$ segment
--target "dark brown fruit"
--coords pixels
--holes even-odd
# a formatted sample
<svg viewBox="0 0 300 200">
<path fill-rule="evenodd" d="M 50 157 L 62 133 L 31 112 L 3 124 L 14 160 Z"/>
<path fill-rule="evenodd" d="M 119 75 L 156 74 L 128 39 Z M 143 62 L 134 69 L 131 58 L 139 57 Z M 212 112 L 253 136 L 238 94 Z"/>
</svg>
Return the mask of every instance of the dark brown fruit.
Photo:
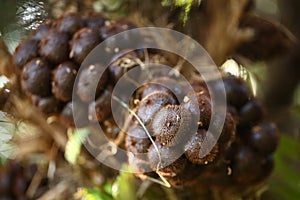
<svg viewBox="0 0 300 200">
<path fill-rule="evenodd" d="M 154 116 L 152 123 L 152 130 L 153 134 L 159 142 L 163 145 L 169 146 L 173 146 L 183 142 L 183 141 L 188 140 L 191 135 L 190 131 L 192 123 L 192 116 L 191 112 L 183 108 L 179 105 L 167 105 L 159 110 Z"/>
<path fill-rule="evenodd" d="M 111 77 L 115 83 L 129 70 L 138 65 L 137 64 L 136 61 L 137 55 L 135 51 L 131 51 L 124 54 L 124 52 L 121 52 L 115 55 L 112 59 L 111 63 L 108 68 L 110 73 Z"/>
<path fill-rule="evenodd" d="M 107 54 L 111 54 L 112 55 L 126 49 L 130 49 L 131 48 L 133 43 L 138 43 L 137 38 L 138 40 L 136 33 L 137 35 L 138 31 L 136 31 L 128 33 L 129 32 L 122 33 L 122 39 L 120 40 L 116 40 L 116 37 L 111 37 L 113 36 L 124 31 L 126 31 L 133 28 L 136 28 L 135 24 L 129 21 L 123 20 L 119 21 L 113 22 L 107 22 L 105 26 L 100 29 L 100 34 L 102 39 L 105 40 L 105 46 L 106 44 L 105 50 Z"/>
<path fill-rule="evenodd" d="M 133 126 L 128 130 L 126 139 L 125 144 L 127 151 L 134 153 L 132 154 L 147 153 L 148 149 L 151 144 L 151 142 L 148 137 L 143 128 L 139 126 Z"/>
<path fill-rule="evenodd" d="M 211 102 L 208 96 L 204 95 L 200 92 L 196 92 L 198 93 L 190 93 L 185 96 L 181 105 L 186 109 L 190 111 L 195 117 L 196 115 L 195 119 L 199 118 L 198 119 L 199 121 L 198 122 L 199 128 L 208 128 L 210 123 L 211 117 Z"/>
<path fill-rule="evenodd" d="M 153 170 L 158 172 L 165 176 L 174 176 L 180 173 L 185 167 L 187 163 L 187 161 L 185 157 L 181 157 L 178 152 L 178 149 L 173 148 L 164 146 L 157 142 L 155 143 L 158 149 L 158 153 L 156 148 L 152 145 L 150 147 L 148 153 L 148 158 L 151 166 Z"/>
<path fill-rule="evenodd" d="M 217 156 L 218 152 L 219 154 L 217 141 L 211 133 L 203 129 L 199 129 L 192 137 L 191 139 L 185 147 L 185 155 L 190 162 L 194 164 L 201 165 L 205 165 L 214 161 Z M 212 146 L 213 145 L 214 145 L 212 149 L 208 152 L 208 148 Z"/>
<path fill-rule="evenodd" d="M 228 105 L 227 108 L 227 112 L 229 112 L 236 123 L 237 122 L 239 121 L 239 113 L 235 107 Z"/>
<path fill-rule="evenodd" d="M 108 91 L 104 91 L 98 98 L 97 100 L 89 104 L 89 108 L 88 109 L 89 113 L 88 117 L 90 121 L 99 122 L 103 122 L 111 113 L 111 93 Z"/>
<path fill-rule="evenodd" d="M 260 156 L 255 154 L 255 152 L 248 147 L 246 146 L 239 145 L 236 150 L 233 161 L 232 162 L 232 175 L 234 179 L 238 182 L 243 183 L 247 183 L 251 182 L 255 180 L 259 174 L 261 170 L 261 160 Z"/>
<path fill-rule="evenodd" d="M 109 25 L 108 23 L 108 26 L 102 28 L 101 31 L 101 37 L 104 39 L 106 39 L 114 35 L 122 32 L 128 30 L 135 28 L 137 28 L 137 26 L 131 22 L 127 20 L 120 20 L 113 23 L 111 21 Z"/>
<path fill-rule="evenodd" d="M 256 99 L 251 99 L 253 100 L 250 100 L 241 108 L 240 113 L 239 125 L 241 126 L 245 126 L 247 127 L 255 125 L 260 122 L 263 118 L 265 113 L 264 108 L 262 102 Z"/>
<path fill-rule="evenodd" d="M 49 64 L 44 60 L 40 58 L 37 58 L 32 60 L 24 66 L 22 73 L 21 80 L 22 89 L 28 93 L 38 95 L 42 97 L 49 96 L 51 93 L 51 69 Z"/>
<path fill-rule="evenodd" d="M 55 25 L 54 24 L 55 29 L 59 31 L 59 32 L 66 33 L 69 35 L 71 35 L 73 34 L 84 25 L 84 21 L 82 19 L 80 14 L 78 13 L 68 13 L 63 15 L 57 20 L 57 21 Z"/>
<path fill-rule="evenodd" d="M 32 101 L 35 106 L 44 114 L 47 116 L 53 114 L 58 114 L 61 110 L 63 106 L 63 103 L 52 96 L 48 97 L 46 97 L 32 96 Z"/>
<path fill-rule="evenodd" d="M 68 36 L 66 33 L 62 33 L 55 30 L 49 30 L 46 34 L 41 41 L 39 48 L 39 54 L 47 60 L 52 63 L 60 63 L 67 59 L 68 57 L 69 48 L 68 41 Z"/>
<path fill-rule="evenodd" d="M 56 98 L 64 102 L 68 102 L 72 99 L 72 95 L 74 83 L 75 79 L 77 75 L 77 69 L 76 71 L 77 66 L 74 63 L 70 62 L 65 62 L 61 64 L 54 70 L 53 74 L 52 87 L 52 92 Z"/>
<path fill-rule="evenodd" d="M 70 47 L 71 51 L 70 50 L 69 58 L 74 59 L 80 65 L 93 48 L 97 46 L 101 41 L 101 39 L 99 35 L 99 31 L 97 29 L 89 28 L 82 28 L 75 33 L 70 43 Z"/>
<path fill-rule="evenodd" d="M 141 119 L 144 124 L 147 125 L 150 123 L 156 112 L 166 105 L 171 104 L 176 104 L 177 102 L 175 98 L 170 94 L 166 92 L 156 92 L 149 94 L 149 95 L 142 99 L 137 110 L 137 113 L 138 115 Z"/>
<path fill-rule="evenodd" d="M 181 172 L 177 175 L 173 177 L 166 177 L 168 182 L 174 187 L 178 189 L 182 189 L 186 187 L 186 186 L 190 186 L 196 184 L 199 179 L 199 176 L 201 172 L 201 167 L 200 169 L 199 165 L 195 165 L 190 163 L 188 163 L 182 172 Z"/>
<path fill-rule="evenodd" d="M 190 83 L 194 91 L 194 92 L 198 93 L 199 92 L 203 94 L 205 94 L 209 96 L 209 94 L 207 86 L 204 80 L 193 80 L 191 81 L 190 82 Z"/>
<path fill-rule="evenodd" d="M 42 24 L 33 32 L 32 33 L 30 37 L 33 39 L 35 39 L 39 41 L 42 40 L 42 39 L 50 29 L 52 26 L 52 22 L 48 21 L 47 21 Z"/>
<path fill-rule="evenodd" d="M 137 91 L 138 95 L 140 98 L 141 99 L 154 92 L 161 91 L 171 93 L 171 91 L 166 87 L 160 84 L 152 83 L 148 83 L 148 84 L 142 87 Z"/>
<path fill-rule="evenodd" d="M 268 155 L 264 158 L 262 158 L 261 163 L 261 170 L 259 174 L 258 174 L 256 179 L 254 180 L 257 182 L 264 180 L 269 177 L 274 168 L 274 163 L 275 165 L 273 155 Z"/>
<path fill-rule="evenodd" d="M 227 103 L 239 109 L 248 101 L 250 92 L 248 87 L 245 82 L 241 79 L 231 75 L 228 76 L 223 79 L 223 80 L 226 93 Z"/>
<path fill-rule="evenodd" d="M 64 125 L 67 127 L 73 127 L 76 125 L 78 128 L 86 126 L 89 122 L 88 117 L 88 105 L 81 102 L 74 102 L 75 104 L 74 108 L 72 102 L 68 102 L 70 103 L 66 104 L 62 111 L 60 115 L 60 119 L 63 125 Z M 74 117 L 74 112 L 76 112 L 76 114 Z M 76 109 L 75 110 L 75 111 L 72 110 Z M 73 118 L 76 117 L 75 119 Z"/>
<path fill-rule="evenodd" d="M 218 140 L 220 145 L 219 147 L 220 151 L 226 151 L 233 141 L 235 141 L 236 133 L 236 123 L 231 114 L 230 113 L 226 113 L 224 124 L 219 138 Z M 216 123 L 213 123 L 213 127 L 215 124 Z M 215 122 L 216 122 L 219 120 L 217 119 Z M 217 117 L 219 116 L 218 114 Z"/>
<path fill-rule="evenodd" d="M 30 39 L 23 41 L 16 49 L 14 55 L 14 61 L 16 65 L 19 69 L 22 69 L 25 64 L 34 58 L 38 56 L 38 49 L 39 41 L 35 39 Z"/>
<path fill-rule="evenodd" d="M 156 78 L 150 81 L 153 83 L 156 83 L 161 85 L 169 89 L 172 94 L 180 101 L 183 97 L 184 96 L 183 93 L 182 84 L 181 86 L 180 82 L 175 79 L 174 79 L 167 77 L 158 77 L 160 78 Z"/>
<path fill-rule="evenodd" d="M 267 155 L 273 153 L 276 149 L 278 145 L 279 139 L 279 134 L 275 124 L 271 123 L 263 123 L 259 125 L 252 128 L 252 131 L 249 137 L 249 141 L 252 147 L 256 149 L 260 154 Z"/>
<path fill-rule="evenodd" d="M 93 28 L 97 29 L 103 26 L 104 26 L 106 20 L 107 22 L 107 19 L 100 13 L 96 13 L 92 12 L 93 13 L 88 13 L 86 17 L 85 18 L 85 23 L 87 27 Z"/>
<path fill-rule="evenodd" d="M 106 84 L 108 80 L 108 73 L 103 66 L 99 64 L 94 64 L 96 65 L 91 65 L 81 70 L 80 72 L 76 90 L 77 90 L 77 94 L 82 101 L 88 103 L 92 101 L 97 98 L 106 86 Z M 100 78 L 100 74 L 102 74 L 101 76 Z"/>
</svg>

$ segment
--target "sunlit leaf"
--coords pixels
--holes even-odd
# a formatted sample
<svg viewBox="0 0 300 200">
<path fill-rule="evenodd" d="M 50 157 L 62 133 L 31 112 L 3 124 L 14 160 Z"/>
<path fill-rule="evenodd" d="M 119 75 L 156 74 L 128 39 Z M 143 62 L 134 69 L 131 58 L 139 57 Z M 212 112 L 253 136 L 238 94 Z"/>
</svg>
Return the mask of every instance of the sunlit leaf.
<svg viewBox="0 0 300 200">
<path fill-rule="evenodd" d="M 78 156 L 79 156 L 82 143 L 83 140 L 88 136 L 89 132 L 87 129 L 78 129 L 74 131 L 74 133 L 69 135 L 69 139 L 66 146 L 65 153 L 65 157 L 68 162 L 72 164 L 76 164 Z"/>
<path fill-rule="evenodd" d="M 275 199 L 287 199 L 291 200 L 295 199 L 295 200 L 300 198 L 300 173 L 299 169 L 300 163 L 299 157 L 300 151 L 300 145 L 299 140 L 295 139 L 290 136 L 282 135 L 280 145 L 275 155 L 275 169 L 273 175 L 270 180 L 270 190 Z"/>
<path fill-rule="evenodd" d="M 136 185 L 136 181 L 135 177 L 133 173 L 129 173 L 130 169 L 127 168 L 129 167 L 123 167 L 128 169 L 122 171 L 114 184 L 112 190 L 113 197 L 118 200 L 126 200 L 130 199 L 131 200 L 135 200 L 137 199 L 136 195 L 137 191 Z"/>
<path fill-rule="evenodd" d="M 184 23 L 186 23 L 193 4 L 196 3 L 199 5 L 200 5 L 202 0 L 163 0 L 162 3 L 163 6 L 173 6 L 182 8 L 182 19 Z"/>
<path fill-rule="evenodd" d="M 88 200 L 113 200 L 112 196 L 104 192 L 100 189 L 96 188 L 80 188 L 75 195 L 76 200 L 77 199 Z"/>
</svg>

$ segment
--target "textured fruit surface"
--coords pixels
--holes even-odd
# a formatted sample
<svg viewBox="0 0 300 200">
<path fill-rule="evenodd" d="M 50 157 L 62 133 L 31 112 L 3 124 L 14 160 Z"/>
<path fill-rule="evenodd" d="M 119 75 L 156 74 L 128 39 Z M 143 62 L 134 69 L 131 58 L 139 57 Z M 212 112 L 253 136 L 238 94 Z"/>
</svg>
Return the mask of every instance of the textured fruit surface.
<svg viewBox="0 0 300 200">
<path fill-rule="evenodd" d="M 134 34 L 126 32 L 122 36 L 122 41 L 117 41 L 111 36 L 138 26 L 124 19 L 114 21 L 107 18 L 100 13 L 90 13 L 83 15 L 76 13 L 67 13 L 56 20 L 42 24 L 25 40 L 17 48 L 14 54 L 14 61 L 20 73 L 20 80 L 23 92 L 45 116 L 57 115 L 63 125 L 74 128 L 99 125 L 104 127 L 105 135 L 110 141 L 117 141 L 119 146 L 125 149 L 128 162 L 136 172 L 136 176 L 144 180 L 148 175 L 155 179 L 162 175 L 174 188 L 180 188 L 198 186 L 207 191 L 212 188 L 225 187 L 234 190 L 241 185 L 246 188 L 262 183 L 270 174 L 274 166 L 273 155 L 278 143 L 279 136 L 275 124 L 265 121 L 266 111 L 263 103 L 254 96 L 244 80 L 229 74 L 222 74 L 222 80 L 209 80 L 207 84 L 199 74 L 183 74 L 188 82 L 178 81 L 177 74 L 166 74 L 159 68 L 150 72 L 145 64 L 162 64 L 176 68 L 180 57 L 171 53 L 156 49 L 142 49 L 134 50 L 127 46 L 129 41 L 140 42 L 135 40 L 134 35 L 138 33 L 138 29 L 133 30 Z M 13 177 L 3 173 L 0 177 L 0 194 L 7 198 L 12 193 L 19 196 L 28 186 L 21 181 L 25 178 L 20 174 Z M 104 61 L 84 61 L 90 52 L 106 38 L 105 54 L 112 57 L 106 65 Z M 208 86 L 220 89 L 224 82 L 226 98 L 225 105 L 216 109 Z M 122 93 L 130 86 L 137 86 L 136 90 L 128 97 Z M 119 119 L 114 119 L 112 110 L 119 106 L 121 110 L 116 112 Z M 141 86 L 138 80 L 148 80 Z M 16 186 L 10 187 L 13 181 Z M 129 103 L 128 107 L 123 105 Z M 147 40 L 152 39 L 146 36 Z"/>
</svg>

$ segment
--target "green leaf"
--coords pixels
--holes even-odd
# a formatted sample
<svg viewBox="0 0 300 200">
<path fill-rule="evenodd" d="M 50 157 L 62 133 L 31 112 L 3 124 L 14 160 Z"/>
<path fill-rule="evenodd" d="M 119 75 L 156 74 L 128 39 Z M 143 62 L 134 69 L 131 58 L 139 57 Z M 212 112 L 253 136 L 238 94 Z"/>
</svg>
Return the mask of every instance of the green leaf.
<svg viewBox="0 0 300 200">
<path fill-rule="evenodd" d="M 163 6 L 170 6 L 181 7 L 182 9 L 182 19 L 184 23 L 186 23 L 188 19 L 189 14 L 193 4 L 195 2 L 199 5 L 200 5 L 202 0 L 163 0 L 162 3 Z"/>
<path fill-rule="evenodd" d="M 113 200 L 113 197 L 111 195 L 107 194 L 100 189 L 96 188 L 80 188 L 75 195 L 76 200 L 77 199 L 88 200 Z"/>
<path fill-rule="evenodd" d="M 133 173 L 129 173 L 130 169 L 126 166 L 121 172 L 116 181 L 113 185 L 112 192 L 114 198 L 118 200 L 135 200 L 137 199 L 136 194 L 137 192 L 136 181 L 135 177 Z"/>
<path fill-rule="evenodd" d="M 300 172 L 299 168 L 300 164 L 299 156 L 300 152 L 300 144 L 298 140 L 287 135 L 282 135 L 280 144 L 278 149 L 275 155 L 275 169 L 272 176 L 270 180 L 270 190 L 273 195 L 275 199 L 287 199 L 291 200 L 295 199 L 300 199 Z"/>
<path fill-rule="evenodd" d="M 89 134 L 89 133 L 88 129 L 76 129 L 73 134 L 71 134 L 69 135 L 69 139 L 66 146 L 65 153 L 65 157 L 68 162 L 74 165 L 77 161 L 77 159 L 80 153 L 82 142 Z"/>
</svg>

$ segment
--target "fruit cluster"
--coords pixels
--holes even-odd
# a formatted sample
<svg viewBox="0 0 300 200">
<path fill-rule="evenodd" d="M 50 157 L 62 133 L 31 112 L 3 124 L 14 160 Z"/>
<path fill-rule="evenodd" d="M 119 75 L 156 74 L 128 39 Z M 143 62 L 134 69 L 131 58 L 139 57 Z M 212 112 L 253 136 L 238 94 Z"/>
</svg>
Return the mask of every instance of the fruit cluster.
<svg viewBox="0 0 300 200">
<path fill-rule="evenodd" d="M 237 124 L 236 132 L 237 137 L 235 141 L 231 146 L 229 151 L 227 153 L 226 159 L 228 163 L 228 168 L 230 171 L 230 175 L 236 184 L 253 184 L 258 183 L 270 175 L 274 165 L 273 157 L 272 155 L 276 149 L 279 139 L 279 134 L 275 124 L 264 119 L 266 112 L 263 103 L 252 95 L 246 83 L 242 80 L 231 75 L 224 78 L 224 82 L 227 96 L 228 105 L 228 109 L 234 117 Z"/>
<path fill-rule="evenodd" d="M 74 86 L 74 83 L 79 71 L 81 64 L 90 51 L 103 41 L 113 35 L 137 27 L 128 20 L 121 20 L 117 21 L 109 20 L 99 13 L 90 13 L 86 15 L 82 15 L 78 13 L 68 13 L 53 21 L 48 21 L 42 24 L 25 40 L 16 48 L 14 55 L 14 60 L 20 74 L 20 81 L 22 89 L 36 107 L 47 116 L 56 114 L 60 114 L 61 121 L 67 126 L 74 126 L 73 112 L 72 97 L 73 88 L 76 89 L 76 95 L 82 100 L 76 103 L 82 104 L 82 113 L 87 112 L 88 108 L 90 104 L 95 105 L 105 106 L 105 100 L 108 94 L 103 92 L 109 83 L 113 81 L 113 77 L 121 74 L 122 70 L 112 70 L 112 77 L 109 72 L 104 70 L 104 66 L 99 63 L 92 64 L 85 67 L 79 75 L 78 85 Z M 92 77 L 103 72 L 101 80 L 98 85 L 96 95 L 90 89 L 96 81 Z M 112 40 L 106 48 L 107 53 L 117 53 L 119 50 Z M 97 115 L 100 121 L 107 116 Z"/>
<path fill-rule="evenodd" d="M 26 190 L 27 190 L 32 179 L 37 170 L 37 169 L 36 165 L 34 165 L 24 166 L 17 162 L 13 161 L 10 161 L 0 168 L 0 199 L 28 199 L 26 196 Z"/>
<path fill-rule="evenodd" d="M 246 83 L 241 79 L 231 75 L 224 75 L 223 80 L 227 98 L 227 111 L 223 129 L 219 138 L 216 138 L 214 133 L 208 131 L 211 118 L 211 99 L 205 83 L 200 80 L 190 80 L 195 93 L 187 93 L 180 104 L 172 92 L 167 88 L 159 84 L 149 84 L 141 89 L 141 98 L 136 110 L 137 114 L 147 129 L 149 133 L 138 123 L 134 124 L 128 131 L 126 139 L 126 147 L 128 151 L 129 162 L 135 169 L 140 177 L 151 176 L 157 177 L 156 173 L 147 173 L 152 170 L 163 175 L 173 187 L 182 187 L 195 184 L 200 184 L 202 188 L 217 187 L 251 186 L 262 182 L 271 172 L 274 165 L 272 155 L 276 148 L 278 141 L 278 133 L 274 124 L 264 121 L 265 110 L 263 104 L 252 95 Z M 209 142 L 216 143 L 207 156 L 201 157 L 200 152 L 205 150 Z M 195 123 L 198 129 L 194 132 L 190 132 Z M 200 113 L 194 112 L 198 106 Z M 149 135 L 154 140 L 155 144 L 151 142 Z M 192 101 L 195 96 L 197 101 Z M 180 91 L 184 92 L 184 86 Z"/>
<path fill-rule="evenodd" d="M 158 174 L 163 176 L 173 187 L 183 187 L 188 185 L 199 184 L 204 188 L 222 186 L 250 186 L 261 182 L 269 175 L 273 167 L 272 154 L 276 148 L 278 141 L 278 134 L 274 124 L 264 121 L 264 105 L 252 95 L 247 85 L 242 79 L 229 75 L 224 75 L 223 80 L 214 83 L 217 85 L 224 82 L 227 99 L 227 107 L 222 108 L 225 113 L 225 122 L 219 138 L 209 127 L 218 125 L 218 120 L 211 122 L 212 112 L 212 103 L 206 82 L 186 77 L 194 91 L 188 90 L 186 84 L 179 83 L 170 76 L 158 76 L 149 83 L 137 89 L 131 97 L 129 106 L 136 114 L 126 131 L 125 148 L 128 153 L 128 162 L 136 170 L 139 177 L 151 176 L 156 178 Z M 80 125 L 85 126 L 89 121 L 110 126 L 106 130 L 110 138 L 116 138 L 122 128 L 117 126 L 112 116 L 111 106 L 113 90 L 116 84 L 122 79 L 124 74 L 135 67 L 140 68 L 131 75 L 126 75 L 127 82 L 118 86 L 125 89 L 128 84 L 134 84 L 141 76 L 145 76 L 144 66 L 140 63 L 156 63 L 174 67 L 178 57 L 162 51 L 150 49 L 128 50 L 124 53 L 118 46 L 116 41 L 111 40 L 106 49 L 108 54 L 114 55 L 107 69 L 102 62 L 91 63 L 78 69 L 87 55 L 97 44 L 115 34 L 136 27 L 132 23 L 124 20 L 112 21 L 105 18 L 100 14 L 92 13 L 84 16 L 74 13 L 64 15 L 54 22 L 48 22 L 43 24 L 24 41 L 17 48 L 14 55 L 15 62 L 20 71 L 20 78 L 22 89 L 31 99 L 33 104 L 37 106 L 45 115 L 59 114 L 62 123 L 68 126 L 74 126 L 72 97 L 73 89 L 79 101 L 73 102 L 80 104 L 78 112 L 85 116 Z M 97 80 L 98 74 L 102 74 L 101 79 Z M 116 95 L 122 100 L 122 94 Z M 78 75 L 78 80 L 75 85 L 75 79 Z M 157 69 L 156 76 L 161 73 Z M 212 145 L 212 149 L 206 148 Z M 123 40 L 131 39 L 127 37 Z"/>
</svg>

